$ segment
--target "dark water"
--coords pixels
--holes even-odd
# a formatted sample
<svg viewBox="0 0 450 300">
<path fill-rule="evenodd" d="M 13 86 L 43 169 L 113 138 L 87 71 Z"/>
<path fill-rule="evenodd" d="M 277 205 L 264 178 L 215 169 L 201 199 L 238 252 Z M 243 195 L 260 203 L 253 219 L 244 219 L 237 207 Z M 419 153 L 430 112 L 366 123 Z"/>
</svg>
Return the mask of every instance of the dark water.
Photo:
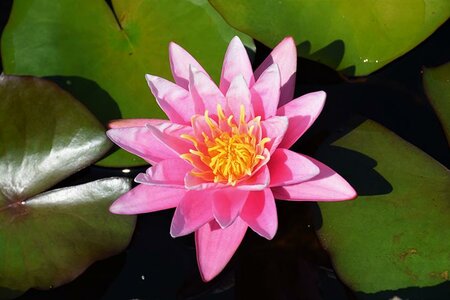
<svg viewBox="0 0 450 300">
<path fill-rule="evenodd" d="M 308 299 L 315 300 L 390 299 L 396 296 L 402 299 L 450 299 L 450 282 L 427 288 L 414 288 L 376 293 L 371 295 L 355 294 L 342 284 L 334 272 L 327 254 L 321 247 L 313 231 L 320 223 L 317 218 L 317 206 L 313 203 L 300 203 L 278 202 L 279 220 L 279 230 L 274 240 L 268 242 L 250 231 L 226 270 L 208 284 L 201 282 L 196 263 L 193 236 L 173 239 L 168 234 L 173 211 L 165 211 L 139 216 L 137 226 L 131 243 L 124 253 L 96 263 L 72 283 L 47 291 L 30 290 L 18 299 L 209 299 L 213 300 L 230 299 Z M 450 35 L 450 23 L 448 22 L 411 52 L 366 78 L 345 78 L 329 68 L 304 59 L 299 60 L 296 96 L 317 90 L 325 90 L 328 95 L 328 101 L 324 111 L 315 124 L 303 138 L 294 146 L 294 150 L 313 155 L 318 145 L 339 128 L 348 128 L 366 118 L 375 120 L 426 152 L 446 166 L 450 167 L 450 155 L 443 131 L 423 92 L 421 74 L 422 68 L 441 65 L 449 60 L 450 46 L 448 42 Z M 106 169 L 93 166 L 74 175 L 57 186 L 74 185 L 100 178 L 114 176 L 124 176 L 133 177 L 146 168 L 134 168 L 128 175 L 117 169 Z M 0 31 L 6 24 L 12 1 L 0 1 Z M 267 56 L 270 50 L 258 43 L 254 62 L 256 66 Z"/>
</svg>

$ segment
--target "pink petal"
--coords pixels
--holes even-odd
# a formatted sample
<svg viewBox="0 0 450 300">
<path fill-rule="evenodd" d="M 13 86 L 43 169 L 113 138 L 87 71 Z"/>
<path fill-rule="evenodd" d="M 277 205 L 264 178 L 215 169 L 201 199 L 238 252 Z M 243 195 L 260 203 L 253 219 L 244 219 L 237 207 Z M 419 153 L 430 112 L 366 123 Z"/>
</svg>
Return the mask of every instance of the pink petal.
<svg viewBox="0 0 450 300">
<path fill-rule="evenodd" d="M 185 187 L 185 188 L 189 190 L 198 191 L 210 189 L 214 189 L 225 188 L 226 186 L 225 184 L 212 182 L 210 181 L 206 181 L 203 179 L 190 173 L 186 174 L 184 181 Z"/>
<path fill-rule="evenodd" d="M 281 79 L 281 86 L 280 105 L 284 104 L 293 99 L 295 83 L 295 77 L 297 61 L 297 55 L 296 46 L 294 41 L 292 37 L 287 37 L 282 41 L 273 49 L 271 53 L 256 70 L 254 74 L 257 80 L 265 70 L 271 65 L 275 63 L 278 65 L 280 71 Z"/>
<path fill-rule="evenodd" d="M 315 177 L 311 180 L 292 185 L 272 188 L 272 191 L 276 199 L 298 201 L 331 201 L 350 200 L 356 198 L 357 195 L 355 191 L 348 182 L 332 169 L 320 162 L 310 157 L 309 158 L 312 162 L 318 166 L 320 170 L 320 174 Z"/>
<path fill-rule="evenodd" d="M 108 128 L 112 129 L 117 128 L 138 127 L 143 127 L 147 125 L 145 124 L 159 124 L 162 122 L 167 122 L 167 120 L 157 119 L 119 119 L 117 120 L 113 120 L 108 123 Z"/>
<path fill-rule="evenodd" d="M 220 90 L 225 94 L 229 87 L 232 80 L 238 75 L 242 75 L 244 78 L 248 86 L 252 86 L 254 84 L 254 80 L 252 67 L 248 56 L 244 46 L 239 38 L 240 37 L 235 36 L 231 41 L 226 52 L 223 63 L 220 84 Z"/>
<path fill-rule="evenodd" d="M 199 228 L 196 232 L 195 236 L 196 240 L 196 244 L 197 260 L 202 278 L 205 281 L 209 281 L 219 274 L 224 268 L 234 254 L 241 242 L 247 229 L 247 224 L 238 217 L 233 224 L 223 230 L 216 221 L 212 221 Z"/>
<path fill-rule="evenodd" d="M 204 140 L 202 133 L 204 133 L 211 139 L 213 139 L 211 128 L 206 120 L 205 116 L 201 115 L 196 115 L 191 118 L 192 127 L 194 130 L 195 137 L 196 137 L 198 141 L 200 141 Z M 214 120 L 210 118 L 210 120 L 214 125 L 218 127 L 218 125 Z"/>
<path fill-rule="evenodd" d="M 186 235 L 196 230 L 201 226 L 213 219 L 212 206 L 213 191 L 189 191 L 184 195 L 176 209 L 172 220 L 170 232 L 172 237 L 176 237 Z"/>
<path fill-rule="evenodd" d="M 249 193 L 248 191 L 244 191 L 230 188 L 218 191 L 214 194 L 213 203 L 213 214 L 216 220 L 223 229 L 229 226 L 234 222 L 240 211 Z"/>
<path fill-rule="evenodd" d="M 160 162 L 149 168 L 145 174 L 143 173 L 138 174 L 135 181 L 139 183 L 154 185 L 164 185 L 168 187 L 173 187 L 184 188 L 184 178 L 186 174 L 192 170 L 192 166 L 187 162 L 180 158 L 176 158 L 174 159 L 170 159 L 164 160 Z"/>
<path fill-rule="evenodd" d="M 141 157 L 151 164 L 154 164 L 162 160 L 180 156 L 159 139 L 156 138 L 152 131 L 145 127 L 125 127 L 119 128 L 111 129 L 106 132 L 107 136 L 116 144 L 127 151 Z M 164 122 L 168 124 L 168 121 Z"/>
<path fill-rule="evenodd" d="M 270 173 L 268 167 L 264 164 L 263 163 L 260 167 L 255 170 L 253 175 L 249 178 L 238 183 L 236 187 L 237 189 L 249 191 L 257 191 L 262 190 L 269 186 L 270 182 Z"/>
<path fill-rule="evenodd" d="M 288 118 L 286 117 L 275 116 L 261 122 L 262 134 L 263 137 L 269 137 L 271 140 L 266 144 L 266 148 L 270 150 L 271 155 L 279 146 L 282 141 L 288 127 Z"/>
<path fill-rule="evenodd" d="M 289 150 L 278 148 L 272 155 L 268 164 L 271 180 L 270 185 L 271 187 L 294 184 L 308 180 L 314 177 L 320 173 L 320 169 L 307 157 Z"/>
<path fill-rule="evenodd" d="M 169 45 L 169 56 L 170 64 L 174 80 L 175 80 L 176 84 L 184 88 L 184 89 L 188 89 L 189 83 L 189 73 L 190 75 L 189 67 L 192 66 L 203 73 L 207 74 L 205 70 L 202 67 L 188 52 L 178 45 L 172 42 Z"/>
<path fill-rule="evenodd" d="M 165 79 L 147 74 L 145 77 L 150 88 L 158 103 L 161 108 L 172 122 L 183 124 L 189 124 L 191 116 L 195 114 L 193 102 L 189 92 L 185 89 Z"/>
<path fill-rule="evenodd" d="M 276 115 L 278 105 L 280 96 L 280 73 L 277 65 L 273 64 L 264 71 L 258 79 L 254 85 L 251 90 L 252 94 L 252 102 L 255 112 L 255 116 L 261 116 L 263 120 Z"/>
<path fill-rule="evenodd" d="M 265 190 L 250 193 L 248 198 L 239 216 L 257 233 L 267 239 L 271 240 L 275 235 L 278 227 L 277 212 L 274 197 L 270 189 L 263 189 Z"/>
<path fill-rule="evenodd" d="M 286 116 L 290 122 L 284 138 L 279 147 L 288 149 L 299 139 L 314 122 L 320 114 L 325 103 L 326 93 L 320 90 L 319 92 L 309 93 L 298 98 L 279 108 L 277 112 L 277 116 Z"/>
<path fill-rule="evenodd" d="M 182 198 L 187 193 L 186 189 L 168 188 L 156 186 L 151 186 L 140 184 L 117 199 L 111 206 L 109 210 L 115 214 L 135 214 L 152 212 L 176 207 Z"/>
<path fill-rule="evenodd" d="M 189 88 L 194 104 L 195 112 L 198 114 L 203 115 L 206 109 L 209 111 L 210 115 L 216 114 L 217 108 L 217 104 L 219 104 L 223 107 L 225 107 L 226 103 L 225 97 L 213 81 L 204 73 L 198 70 L 191 66 L 190 71 L 190 75 Z"/>
<path fill-rule="evenodd" d="M 245 121 L 247 121 L 253 118 L 253 108 L 251 102 L 251 96 L 250 91 L 242 75 L 237 75 L 232 81 L 226 95 L 227 102 L 227 106 L 230 111 L 234 117 L 234 121 L 239 124 L 240 116 L 241 105 L 244 106 L 246 118 Z"/>
<path fill-rule="evenodd" d="M 192 143 L 180 137 L 184 134 L 192 135 L 193 131 L 191 127 L 173 123 L 168 122 L 157 125 L 147 124 L 148 130 L 152 133 L 156 140 L 163 144 L 173 153 L 171 158 L 179 157 L 179 155 L 190 152 L 189 151 L 192 147 Z M 149 148 L 153 148 L 153 143 L 149 143 Z"/>
</svg>

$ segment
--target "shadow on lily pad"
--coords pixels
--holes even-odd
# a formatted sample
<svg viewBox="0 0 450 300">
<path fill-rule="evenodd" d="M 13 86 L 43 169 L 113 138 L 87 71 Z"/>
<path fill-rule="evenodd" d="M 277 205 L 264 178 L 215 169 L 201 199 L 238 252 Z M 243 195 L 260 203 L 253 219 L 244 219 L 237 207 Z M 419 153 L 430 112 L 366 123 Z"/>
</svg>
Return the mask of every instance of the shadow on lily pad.
<svg viewBox="0 0 450 300">
<path fill-rule="evenodd" d="M 24 293 L 23 291 L 17 291 L 2 287 L 0 287 L 0 299 L 12 299 L 17 297 Z"/>
<path fill-rule="evenodd" d="M 301 43 L 297 46 L 298 55 L 317 62 L 327 65 L 333 69 L 337 69 L 341 63 L 343 59 L 345 52 L 345 45 L 344 41 L 339 39 L 332 42 L 326 46 L 314 52 L 311 52 L 311 41 L 305 41 Z M 351 66 L 339 71 L 347 75 L 351 76 L 355 75 L 355 66 Z"/>
<path fill-rule="evenodd" d="M 110 120 L 121 119 L 122 117 L 120 110 L 116 101 L 110 96 L 108 92 L 101 88 L 96 82 L 77 76 L 51 76 L 45 78 L 54 82 L 60 87 L 68 92 L 75 98 L 85 105 L 97 118 L 102 124 L 106 126 Z"/>
<path fill-rule="evenodd" d="M 356 293 L 358 299 L 365 300 L 377 300 L 394 299 L 398 300 L 402 299 L 415 300 L 445 300 L 449 299 L 450 291 L 450 281 L 445 282 L 435 286 L 419 288 L 420 287 L 412 287 L 398 290 L 394 291 L 382 291 L 377 293 L 369 294 L 364 293 L 360 292 Z"/>
</svg>

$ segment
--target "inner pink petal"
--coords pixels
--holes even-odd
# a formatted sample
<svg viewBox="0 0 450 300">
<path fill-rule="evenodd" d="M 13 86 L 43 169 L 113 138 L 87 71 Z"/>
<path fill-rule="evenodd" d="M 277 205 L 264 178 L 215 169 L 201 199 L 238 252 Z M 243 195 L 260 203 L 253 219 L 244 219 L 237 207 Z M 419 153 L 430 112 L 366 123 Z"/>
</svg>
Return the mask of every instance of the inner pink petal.
<svg viewBox="0 0 450 300">
<path fill-rule="evenodd" d="M 288 118 L 284 117 L 275 116 L 261 122 L 262 136 L 270 138 L 270 142 L 267 143 L 266 147 L 272 153 L 278 148 L 283 139 L 287 129 L 288 129 Z"/>
<path fill-rule="evenodd" d="M 297 65 L 297 52 L 295 43 L 292 37 L 286 37 L 274 48 L 270 54 L 256 70 L 254 74 L 257 80 L 261 75 L 268 67 L 274 63 L 278 65 L 280 71 L 281 79 L 281 83 L 280 106 L 288 102 L 293 99 L 294 94 L 295 82 L 295 76 Z"/>
<path fill-rule="evenodd" d="M 188 52 L 178 45 L 172 42 L 169 45 L 169 56 L 170 64 L 174 80 L 175 80 L 176 84 L 182 87 L 187 90 L 189 85 L 189 66 L 192 66 L 203 73 L 207 74 L 205 70 L 202 67 Z"/>
<path fill-rule="evenodd" d="M 261 116 L 263 120 L 276 115 L 278 105 L 280 96 L 280 73 L 277 65 L 273 64 L 264 71 L 258 79 L 254 85 L 251 90 L 252 96 L 252 104 L 255 111 L 255 115 Z"/>
<path fill-rule="evenodd" d="M 231 41 L 226 52 L 223 63 L 220 84 L 220 89 L 224 95 L 226 94 L 230 85 L 232 80 L 238 75 L 242 75 L 244 79 L 248 86 L 252 86 L 254 84 L 254 80 L 252 67 L 248 56 L 244 46 L 239 38 L 240 37 L 235 36 Z"/>
<path fill-rule="evenodd" d="M 194 108 L 196 113 L 202 115 L 204 114 L 206 109 L 212 116 L 216 112 L 218 103 L 223 107 L 225 107 L 226 103 L 225 97 L 213 81 L 204 73 L 199 71 L 191 66 L 189 86 L 190 93 L 192 98 L 194 102 Z"/>
<path fill-rule="evenodd" d="M 311 179 L 320 173 L 319 167 L 315 165 L 313 161 L 306 156 L 294 152 L 286 149 L 278 148 L 273 154 L 268 164 L 270 171 L 271 181 L 270 186 L 290 185 Z"/>
<path fill-rule="evenodd" d="M 166 113 L 170 121 L 182 124 L 190 124 L 190 117 L 195 113 L 194 108 L 194 104 L 189 92 L 183 88 L 165 79 L 147 74 L 146 77 L 147 82 L 161 109 Z"/>
<path fill-rule="evenodd" d="M 247 122 L 254 117 L 253 108 L 251 102 L 251 94 L 249 89 L 242 75 L 237 75 L 232 81 L 228 90 L 226 94 L 227 107 L 234 117 L 235 122 L 238 123 L 240 119 L 241 113 L 241 106 L 244 106 L 245 117 L 244 121 Z"/>
<path fill-rule="evenodd" d="M 277 114 L 279 116 L 286 116 L 290 122 L 284 138 L 279 147 L 288 149 L 299 139 L 314 122 L 320 114 L 325 103 L 326 93 L 320 90 L 319 92 L 309 93 L 293 100 L 278 109 Z"/>
</svg>

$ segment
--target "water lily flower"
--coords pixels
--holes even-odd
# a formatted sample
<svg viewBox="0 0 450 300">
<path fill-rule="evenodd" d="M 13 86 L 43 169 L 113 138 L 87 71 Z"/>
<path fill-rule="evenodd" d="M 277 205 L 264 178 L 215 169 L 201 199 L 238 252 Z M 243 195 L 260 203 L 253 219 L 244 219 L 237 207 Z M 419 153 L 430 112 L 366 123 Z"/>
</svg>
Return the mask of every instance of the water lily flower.
<svg viewBox="0 0 450 300">
<path fill-rule="evenodd" d="M 297 53 L 293 39 L 288 37 L 275 47 L 268 58 L 253 72 L 247 53 L 239 38 L 235 36 L 230 43 L 225 55 L 219 88 L 197 61 L 186 51 L 175 43 L 169 45 L 170 65 L 175 83 L 153 75 L 146 75 L 146 80 L 159 105 L 170 120 L 144 119 L 135 119 L 112 122 L 107 134 L 111 140 L 124 149 L 143 158 L 152 165 L 146 172 L 138 175 L 135 180 L 139 185 L 119 198 L 110 208 L 111 212 L 119 214 L 134 214 L 176 208 L 169 233 L 175 238 L 195 232 L 197 259 L 203 281 L 209 281 L 220 273 L 236 251 L 249 227 L 264 238 L 272 239 L 276 233 L 278 224 L 275 199 L 298 201 L 336 201 L 356 198 L 355 190 L 336 172 L 313 158 L 288 150 L 314 122 L 324 106 L 326 94 L 322 91 L 307 94 L 293 100 Z"/>
</svg>

